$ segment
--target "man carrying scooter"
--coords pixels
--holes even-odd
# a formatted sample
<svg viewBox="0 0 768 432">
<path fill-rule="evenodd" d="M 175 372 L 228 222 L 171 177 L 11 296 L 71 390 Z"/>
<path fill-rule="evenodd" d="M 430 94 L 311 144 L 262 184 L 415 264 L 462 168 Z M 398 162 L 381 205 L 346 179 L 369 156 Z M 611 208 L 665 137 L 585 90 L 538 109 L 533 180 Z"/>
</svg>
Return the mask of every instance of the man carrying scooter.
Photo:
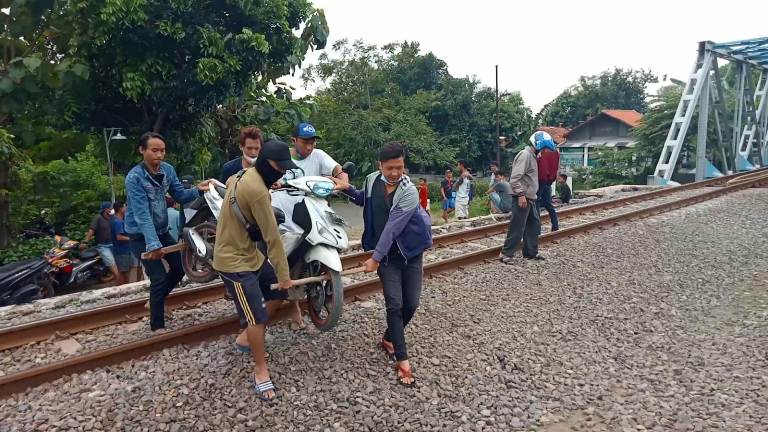
<svg viewBox="0 0 768 432">
<path fill-rule="evenodd" d="M 237 337 L 236 344 L 238 349 L 251 352 L 255 365 L 252 383 L 261 400 L 272 400 L 277 396 L 275 387 L 271 380 L 265 357 L 264 341 L 265 335 L 265 326 L 278 303 L 274 301 L 287 298 L 286 290 L 292 286 L 287 258 L 272 208 L 269 189 L 287 170 L 295 168 L 287 144 L 277 141 L 265 142 L 255 166 L 230 177 L 227 183 L 227 189 L 218 219 L 213 266 L 219 273 L 227 289 L 233 298 L 240 318 L 248 323 L 246 330 Z M 271 290 L 268 285 L 259 284 L 260 275 L 267 261 L 257 245 L 255 232 L 257 228 L 260 232 L 260 237 L 266 244 L 268 257 L 274 269 L 278 283 L 278 290 Z"/>
<path fill-rule="evenodd" d="M 343 185 L 348 183 L 349 179 L 347 173 L 343 172 L 342 167 L 329 155 L 324 151 L 315 147 L 316 141 L 320 139 L 314 127 L 308 123 L 300 123 L 294 130 L 292 136 L 293 146 L 290 150 L 292 159 L 296 166 L 302 170 L 304 176 L 330 176 L 342 181 Z M 285 213 L 285 221 L 280 227 L 292 232 L 302 233 L 303 229 L 294 222 L 292 216 L 295 205 L 302 201 L 303 196 L 294 196 L 282 191 L 276 191 L 272 197 L 272 205 Z M 294 311 L 291 323 L 291 330 L 300 330 L 305 327 L 298 301 L 294 301 Z M 278 181 L 272 188 L 280 188 L 283 183 Z M 336 189 L 340 190 L 346 187 L 337 185 Z"/>
</svg>

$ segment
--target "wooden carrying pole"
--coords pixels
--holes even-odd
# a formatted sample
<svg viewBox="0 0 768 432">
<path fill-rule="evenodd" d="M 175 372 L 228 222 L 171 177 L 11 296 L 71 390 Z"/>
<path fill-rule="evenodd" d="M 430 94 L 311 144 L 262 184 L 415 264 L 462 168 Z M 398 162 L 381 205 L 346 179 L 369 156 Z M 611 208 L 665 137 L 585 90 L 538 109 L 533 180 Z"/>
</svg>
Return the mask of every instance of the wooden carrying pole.
<svg viewBox="0 0 768 432">
<path fill-rule="evenodd" d="M 299 286 L 308 284 L 313 283 L 325 281 L 330 279 L 330 275 L 326 274 L 324 275 L 316 276 L 293 280 L 292 282 L 292 286 Z M 360 273 L 364 271 L 364 267 L 359 267 L 350 269 L 341 272 L 341 275 L 347 275 Z M 274 290 L 278 289 L 278 284 L 270 284 L 270 289 Z"/>
<path fill-rule="evenodd" d="M 161 248 L 161 252 L 162 251 L 164 255 L 167 254 L 174 252 L 180 251 L 186 248 L 187 247 L 186 243 L 182 240 L 181 239 L 178 243 L 174 245 Z M 148 254 L 149 253 L 145 252 L 141 254 L 141 259 L 148 259 Z"/>
</svg>

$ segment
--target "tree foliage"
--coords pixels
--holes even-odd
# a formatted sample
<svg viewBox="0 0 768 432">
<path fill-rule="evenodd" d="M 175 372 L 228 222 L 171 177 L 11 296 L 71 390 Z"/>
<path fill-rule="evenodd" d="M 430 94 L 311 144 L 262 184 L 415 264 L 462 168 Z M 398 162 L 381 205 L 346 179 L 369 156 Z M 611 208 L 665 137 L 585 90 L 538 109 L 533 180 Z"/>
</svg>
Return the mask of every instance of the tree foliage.
<svg viewBox="0 0 768 432">
<path fill-rule="evenodd" d="M 180 0 L 5 0 L 0 2 L 0 43 L 3 49 L 0 61 L 0 126 L 14 136 L 11 145 L 43 164 L 73 156 L 94 140 L 99 143 L 102 127 L 122 127 L 132 140 L 147 129 L 162 132 L 169 140 L 171 160 L 201 175 L 226 158 L 236 131 L 245 122 L 263 124 L 284 134 L 288 122 L 309 117 L 310 109 L 304 101 L 292 102 L 289 88 L 275 81 L 300 66 L 308 50 L 324 48 L 329 31 L 323 11 L 314 8 L 308 0 L 276 1 L 238 0 L 204 1 Z M 112 150 L 117 172 L 126 171 L 136 159 L 132 146 L 113 142 Z M 7 242 L 7 203 L 0 196 L 0 248 Z M 0 190 L 11 188 L 12 164 L 1 164 Z M 106 173 L 103 144 L 89 148 Z M 12 219 L 24 223 L 24 211 Z"/>
<path fill-rule="evenodd" d="M 616 68 L 611 71 L 605 71 L 597 75 L 580 77 L 578 83 L 562 92 L 559 96 L 545 106 L 537 115 L 537 123 L 555 126 L 562 124 L 566 127 L 573 127 L 605 109 L 632 109 L 644 114 L 647 110 L 646 89 L 647 84 L 657 82 L 657 76 L 650 71 Z"/>
<path fill-rule="evenodd" d="M 339 159 L 349 159 L 360 163 L 361 172 L 374 168 L 376 150 L 384 143 L 392 140 L 403 141 L 407 144 L 411 168 L 439 171 L 460 157 L 468 159 L 475 169 L 481 169 L 496 156 L 495 92 L 470 78 L 454 78 L 449 74 L 447 64 L 432 53 L 421 53 L 419 44 L 414 42 L 391 43 L 380 48 L 360 41 L 341 41 L 334 44 L 332 53 L 322 53 L 318 64 L 305 69 L 305 82 L 330 82 L 316 95 L 317 110 L 312 119 L 322 132 L 324 145 Z M 515 136 L 531 129 L 532 115 L 519 93 L 504 92 L 500 96 L 502 134 Z"/>
</svg>

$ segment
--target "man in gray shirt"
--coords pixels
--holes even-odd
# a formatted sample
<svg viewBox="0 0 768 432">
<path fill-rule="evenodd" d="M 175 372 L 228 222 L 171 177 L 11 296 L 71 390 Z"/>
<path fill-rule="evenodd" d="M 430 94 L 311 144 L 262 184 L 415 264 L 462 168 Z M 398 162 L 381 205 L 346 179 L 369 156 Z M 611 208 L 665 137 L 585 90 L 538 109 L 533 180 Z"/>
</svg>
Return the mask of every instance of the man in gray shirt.
<svg viewBox="0 0 768 432">
<path fill-rule="evenodd" d="M 514 264 L 514 252 L 522 238 L 523 241 L 522 252 L 523 258 L 530 259 L 543 260 L 544 258 L 538 254 L 538 237 L 540 230 L 540 217 L 537 202 L 538 180 L 538 170 L 536 156 L 537 152 L 546 145 L 547 140 L 552 141 L 551 136 L 545 132 L 537 131 L 530 138 L 531 145 L 519 152 L 513 162 L 509 181 L 513 194 L 516 198 L 513 203 L 510 218 L 510 222 L 505 242 L 499 257 L 504 264 Z"/>
</svg>

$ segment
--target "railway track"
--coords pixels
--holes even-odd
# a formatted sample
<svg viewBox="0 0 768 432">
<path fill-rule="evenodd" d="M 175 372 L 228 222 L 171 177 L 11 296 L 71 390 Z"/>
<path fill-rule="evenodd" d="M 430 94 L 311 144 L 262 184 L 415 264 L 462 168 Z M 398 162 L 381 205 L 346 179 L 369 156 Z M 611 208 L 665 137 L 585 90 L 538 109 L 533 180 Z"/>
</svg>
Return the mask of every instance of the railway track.
<svg viewBox="0 0 768 432">
<path fill-rule="evenodd" d="M 0 398 L 63 376 L 136 358 L 170 346 L 198 342 L 225 334 L 236 332 L 239 327 L 237 316 L 231 316 L 125 344 L 65 359 L 16 373 L 0 377 Z M 631 196 L 584 206 L 568 208 L 559 213 L 561 219 L 594 212 L 621 207 L 707 186 L 726 185 L 706 192 L 591 221 L 542 235 L 539 240 L 543 244 L 590 231 L 615 225 L 626 221 L 650 216 L 711 199 L 746 188 L 768 184 L 768 171 L 744 175 L 735 175 Z M 57 332 L 74 332 L 136 319 L 145 313 L 143 306 L 146 298 L 37 322 L 7 328 L 0 331 L 0 349 L 6 349 L 32 342 L 46 339 Z M 495 259 L 501 249 L 500 245 L 425 264 L 424 271 L 427 276 L 458 269 L 465 266 Z M 215 300 L 223 296 L 222 283 L 213 283 L 180 291 L 169 297 L 169 304 L 177 307 Z M 468 230 L 435 236 L 435 243 L 437 247 L 498 235 L 505 232 L 507 223 L 502 222 Z M 368 278 L 345 287 L 345 303 L 356 301 L 377 293 L 380 289 L 378 278 Z M 343 261 L 346 268 L 354 267 L 367 258 L 367 253 L 359 252 L 344 256 Z M 275 320 L 288 318 L 289 309 L 285 307 L 279 310 Z M 543 226 L 547 218 L 542 217 Z"/>
<path fill-rule="evenodd" d="M 144 307 L 147 297 L 106 306 L 102 306 L 74 313 L 7 327 L 0 329 L 0 351 L 47 339 L 57 334 L 71 334 L 119 323 L 136 321 L 147 315 L 148 311 Z M 757 172 L 742 173 L 629 196 L 582 206 L 570 207 L 558 211 L 559 219 L 565 220 L 586 214 L 618 208 L 704 187 L 721 185 L 731 181 L 761 174 L 763 170 Z M 223 298 L 224 290 L 221 282 L 216 281 L 194 287 L 175 290 L 166 300 L 167 310 L 189 307 Z M 434 247 L 438 248 L 485 238 L 505 233 L 509 222 L 503 221 L 497 223 L 434 236 Z M 359 251 L 342 256 L 342 263 L 345 269 L 357 267 L 369 257 L 371 253 Z M 542 226 L 549 224 L 549 214 L 542 215 Z"/>
</svg>

